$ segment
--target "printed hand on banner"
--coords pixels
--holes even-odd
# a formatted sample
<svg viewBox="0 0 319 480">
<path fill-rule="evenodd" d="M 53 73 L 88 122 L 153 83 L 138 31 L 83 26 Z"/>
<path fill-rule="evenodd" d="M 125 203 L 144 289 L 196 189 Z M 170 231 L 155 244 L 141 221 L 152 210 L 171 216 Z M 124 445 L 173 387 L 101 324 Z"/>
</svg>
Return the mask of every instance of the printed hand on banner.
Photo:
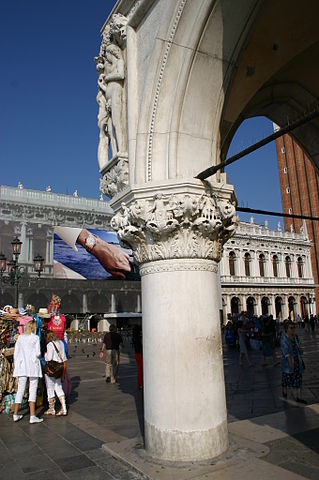
<svg viewBox="0 0 319 480">
<path fill-rule="evenodd" d="M 125 272 L 131 272 L 131 267 L 129 263 L 129 255 L 125 252 L 119 247 L 112 245 L 104 241 L 98 237 L 94 236 L 95 240 L 95 244 L 92 249 L 89 249 L 86 242 L 87 238 L 91 235 L 89 231 L 84 228 L 80 233 L 77 242 L 83 246 L 88 251 L 94 255 L 100 263 L 111 275 L 124 279 L 125 277 Z"/>
</svg>

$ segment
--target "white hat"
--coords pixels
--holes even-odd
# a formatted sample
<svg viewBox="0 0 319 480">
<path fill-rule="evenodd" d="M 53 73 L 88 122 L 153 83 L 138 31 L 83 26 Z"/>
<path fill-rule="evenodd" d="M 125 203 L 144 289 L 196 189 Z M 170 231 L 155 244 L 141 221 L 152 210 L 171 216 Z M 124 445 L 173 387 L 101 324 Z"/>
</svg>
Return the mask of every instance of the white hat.
<svg viewBox="0 0 319 480">
<path fill-rule="evenodd" d="M 48 313 L 48 309 L 46 308 L 39 308 L 38 315 L 41 318 L 51 318 L 51 314 Z"/>
</svg>

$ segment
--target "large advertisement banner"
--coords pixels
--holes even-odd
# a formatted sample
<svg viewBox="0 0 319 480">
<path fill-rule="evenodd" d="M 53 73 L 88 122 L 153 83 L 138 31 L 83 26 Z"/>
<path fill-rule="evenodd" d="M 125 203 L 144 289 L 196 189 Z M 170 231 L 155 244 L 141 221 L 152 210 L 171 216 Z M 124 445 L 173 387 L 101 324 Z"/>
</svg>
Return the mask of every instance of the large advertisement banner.
<svg viewBox="0 0 319 480">
<path fill-rule="evenodd" d="M 100 261 L 96 257 L 93 253 L 94 247 L 91 252 L 79 244 L 77 240 L 82 229 L 66 227 L 56 227 L 54 234 L 54 278 L 58 278 L 99 280 L 114 279 L 114 275 L 108 272 Z M 131 271 L 125 273 L 125 279 L 137 279 L 137 274 L 134 267 L 132 254 L 131 250 L 125 249 L 119 246 L 118 238 L 116 232 L 92 229 L 84 230 L 97 238 L 116 248 L 121 248 L 121 250 L 129 255 L 129 260 Z"/>
</svg>

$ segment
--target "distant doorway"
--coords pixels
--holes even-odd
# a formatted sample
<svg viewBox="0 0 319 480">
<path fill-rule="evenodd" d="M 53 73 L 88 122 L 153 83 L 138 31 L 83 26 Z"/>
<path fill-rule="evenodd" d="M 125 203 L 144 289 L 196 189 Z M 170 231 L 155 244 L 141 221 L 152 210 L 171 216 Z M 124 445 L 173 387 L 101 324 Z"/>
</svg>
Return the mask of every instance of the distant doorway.
<svg viewBox="0 0 319 480">
<path fill-rule="evenodd" d="M 246 310 L 248 314 L 248 315 L 253 316 L 255 312 L 255 301 L 253 297 L 248 297 L 246 303 Z"/>
<path fill-rule="evenodd" d="M 238 297 L 233 297 L 231 300 L 231 313 L 234 314 L 238 314 L 239 312 L 239 310 L 240 302 Z"/>
</svg>

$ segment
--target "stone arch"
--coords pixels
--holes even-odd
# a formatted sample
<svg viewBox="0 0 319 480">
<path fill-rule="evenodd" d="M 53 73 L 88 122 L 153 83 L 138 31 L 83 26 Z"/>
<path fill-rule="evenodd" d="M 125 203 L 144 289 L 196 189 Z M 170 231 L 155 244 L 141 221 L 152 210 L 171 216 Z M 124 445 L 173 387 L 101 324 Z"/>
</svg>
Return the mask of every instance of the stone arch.
<svg viewBox="0 0 319 480">
<path fill-rule="evenodd" d="M 288 310 L 289 314 L 288 314 L 290 319 L 294 321 L 296 316 L 296 308 L 295 310 L 296 301 L 294 297 L 292 295 L 288 297 Z"/>
<path fill-rule="evenodd" d="M 234 314 L 239 314 L 240 310 L 241 304 L 239 297 L 235 296 L 231 298 L 231 313 Z"/>
<path fill-rule="evenodd" d="M 255 313 L 255 308 L 256 302 L 254 297 L 250 296 L 248 296 L 246 302 L 246 310 L 249 315 L 253 316 Z"/>
<path fill-rule="evenodd" d="M 306 296 L 302 295 L 300 298 L 300 306 L 301 318 L 305 318 L 308 313 L 308 302 Z"/>
<path fill-rule="evenodd" d="M 9 305 L 13 306 L 14 302 L 14 297 L 10 292 L 5 290 L 6 291 L 1 292 L 0 295 L 0 303 L 1 307 L 6 306 L 4 305 Z"/>
<path fill-rule="evenodd" d="M 49 298 L 44 294 L 40 292 L 38 293 L 34 293 L 27 295 L 25 295 L 25 304 L 30 304 L 34 306 L 37 312 L 39 308 L 47 308 L 49 304 Z"/>
<path fill-rule="evenodd" d="M 74 293 L 67 293 L 69 294 L 65 295 L 61 298 L 61 308 L 64 313 L 71 313 L 80 312 L 81 310 L 81 302 L 79 298 L 79 296 Z"/>
<path fill-rule="evenodd" d="M 268 297 L 264 296 L 263 298 L 262 296 L 261 303 L 262 315 L 268 315 L 269 313 L 269 309 L 270 301 Z"/>
<path fill-rule="evenodd" d="M 282 308 L 283 302 L 282 297 L 278 296 L 276 296 L 275 301 L 275 312 L 276 318 L 280 318 L 278 319 L 282 320 Z"/>
<path fill-rule="evenodd" d="M 108 295 L 107 296 L 105 291 L 100 293 L 93 293 L 89 295 L 88 302 L 88 307 L 90 312 L 93 313 L 106 313 L 110 311 L 111 304 L 110 299 Z"/>
</svg>

